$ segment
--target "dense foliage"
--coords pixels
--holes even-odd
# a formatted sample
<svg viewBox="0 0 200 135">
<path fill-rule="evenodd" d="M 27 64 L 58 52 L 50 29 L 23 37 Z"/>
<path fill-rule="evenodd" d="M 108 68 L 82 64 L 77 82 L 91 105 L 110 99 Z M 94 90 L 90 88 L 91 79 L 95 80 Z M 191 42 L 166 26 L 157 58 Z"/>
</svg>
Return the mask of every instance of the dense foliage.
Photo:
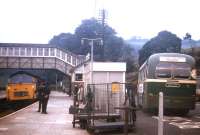
<svg viewBox="0 0 200 135">
<path fill-rule="evenodd" d="M 80 26 L 77 27 L 74 34 L 68 33 L 62 33 L 58 35 L 53 37 L 48 43 L 62 48 L 70 51 L 77 54 L 83 55 L 87 55 L 90 51 L 90 46 L 89 41 L 85 40 L 84 39 L 84 44 L 81 44 L 81 39 L 83 38 L 87 38 L 91 39 L 100 38 L 103 40 L 103 46 L 102 44 L 101 46 L 99 41 L 95 41 L 94 44 L 94 60 L 97 61 L 111 61 L 115 62 L 119 61 L 123 61 L 127 62 L 127 71 L 129 72 L 135 69 L 136 68 L 135 63 L 134 49 L 132 48 L 127 44 L 126 44 L 122 38 L 117 36 L 115 30 L 111 28 L 111 27 L 107 25 L 103 25 L 96 20 L 96 19 L 92 18 L 92 19 L 83 20 Z"/>
<path fill-rule="evenodd" d="M 170 33 L 172 32 L 164 31 L 160 31 L 157 36 L 153 38 L 145 44 L 141 50 L 139 52 L 139 65 L 142 65 L 147 58 L 151 55 L 155 53 L 173 52 L 177 52 L 176 53 L 181 51 L 181 39 L 174 34 Z"/>
<path fill-rule="evenodd" d="M 200 65 L 200 49 L 199 45 L 200 41 L 196 41 L 192 39 L 192 35 L 190 33 L 186 33 L 185 38 L 184 36 L 183 40 L 184 38 L 182 48 L 182 53 L 185 53 L 194 57 L 196 62 L 196 68 L 198 69 L 197 72 L 198 70 L 198 75 L 200 75 L 200 69 L 199 71 Z"/>
</svg>

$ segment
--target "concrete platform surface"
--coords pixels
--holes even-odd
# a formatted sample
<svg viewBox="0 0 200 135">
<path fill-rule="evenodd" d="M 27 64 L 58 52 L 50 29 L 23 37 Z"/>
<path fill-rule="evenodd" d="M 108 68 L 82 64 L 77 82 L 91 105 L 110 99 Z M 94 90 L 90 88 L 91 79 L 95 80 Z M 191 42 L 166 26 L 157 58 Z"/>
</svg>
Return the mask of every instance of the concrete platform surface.
<svg viewBox="0 0 200 135">
<path fill-rule="evenodd" d="M 26 108 L 7 116 L 2 118 L 0 118 L 0 135 L 89 135 L 89 133 L 85 130 L 83 130 L 79 128 L 73 128 L 72 125 L 72 115 L 68 113 L 68 109 L 71 104 L 72 104 L 72 100 L 66 94 L 53 91 L 52 90 L 51 95 L 48 104 L 47 110 L 48 114 L 42 114 L 38 112 L 37 113 L 38 106 L 38 102 L 35 103 L 31 105 Z"/>
</svg>

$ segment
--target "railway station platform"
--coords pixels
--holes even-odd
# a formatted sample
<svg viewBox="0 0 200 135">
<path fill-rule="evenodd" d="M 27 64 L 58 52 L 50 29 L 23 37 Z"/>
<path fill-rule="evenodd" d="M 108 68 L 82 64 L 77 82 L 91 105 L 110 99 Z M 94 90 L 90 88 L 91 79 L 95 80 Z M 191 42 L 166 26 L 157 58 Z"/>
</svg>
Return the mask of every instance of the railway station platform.
<svg viewBox="0 0 200 135">
<path fill-rule="evenodd" d="M 73 128 L 72 125 L 72 121 L 73 117 L 72 115 L 68 113 L 68 109 L 71 104 L 72 104 L 72 100 L 70 96 L 69 98 L 65 93 L 53 91 L 52 90 L 49 100 L 47 108 L 47 113 L 49 114 L 42 114 L 38 112 L 37 113 L 38 107 L 38 102 L 35 103 L 23 109 L 4 117 L 0 118 L 0 135 L 89 135 L 89 133 L 85 130 L 78 128 Z"/>
<path fill-rule="evenodd" d="M 72 98 L 61 92 L 52 91 L 50 97 L 47 108 L 47 114 L 42 114 L 37 112 L 38 108 L 38 102 L 35 103 L 25 108 L 4 117 L 0 118 L 0 135 L 90 135 L 90 133 L 83 129 L 77 127 L 73 129 L 72 123 L 73 115 L 69 114 L 68 110 L 70 106 L 73 102 Z M 200 135 L 200 118 L 199 116 L 200 106 L 198 103 L 196 109 L 189 114 L 190 117 L 184 116 L 186 117 L 166 117 L 166 120 L 164 122 L 165 127 L 164 128 L 164 135 Z M 148 132 L 148 135 L 157 135 L 157 119 L 138 110 L 137 115 L 136 128 L 136 133 L 127 133 L 130 135 L 146 135 Z M 123 135 L 123 133 L 117 133 L 110 133 L 106 135 Z M 100 135 L 105 135 L 104 134 L 98 134 Z"/>
</svg>

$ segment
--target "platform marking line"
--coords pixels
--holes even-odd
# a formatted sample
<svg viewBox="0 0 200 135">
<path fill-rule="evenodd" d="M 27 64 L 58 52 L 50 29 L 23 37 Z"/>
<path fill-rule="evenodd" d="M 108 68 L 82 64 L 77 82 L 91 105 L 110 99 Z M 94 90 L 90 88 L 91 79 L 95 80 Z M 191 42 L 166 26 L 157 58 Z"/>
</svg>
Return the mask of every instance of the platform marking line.
<svg viewBox="0 0 200 135">
<path fill-rule="evenodd" d="M 192 120 L 186 118 L 178 117 L 172 117 L 164 116 L 163 121 L 171 121 L 175 122 L 180 121 L 184 121 L 191 122 Z M 151 117 L 158 120 L 159 119 L 158 116 L 153 116 Z"/>
<path fill-rule="evenodd" d="M 73 121 L 65 120 L 56 120 L 55 123 L 71 123 Z"/>
<path fill-rule="evenodd" d="M 66 120 L 67 123 L 72 123 L 72 120 Z"/>
<path fill-rule="evenodd" d="M 200 116 L 196 116 L 194 117 L 200 119 Z"/>
<path fill-rule="evenodd" d="M 68 125 L 68 124 L 73 122 L 71 121 L 58 121 L 54 120 L 56 121 L 45 121 L 41 122 L 37 121 L 28 121 L 29 124 L 53 124 L 64 125 Z"/>
<path fill-rule="evenodd" d="M 200 106 L 200 103 L 199 102 L 195 104 L 198 106 Z"/>
<path fill-rule="evenodd" d="M 168 123 L 170 124 L 178 127 L 182 129 L 189 129 L 194 128 L 192 129 L 196 128 L 200 128 L 200 122 L 184 122 L 180 123 L 170 122 L 172 123 Z"/>
<path fill-rule="evenodd" d="M 25 120 L 27 118 L 23 117 L 17 117 L 14 119 L 19 120 Z"/>
<path fill-rule="evenodd" d="M 28 106 L 17 111 L 5 116 L 0 118 L 0 120 L 4 119 L 17 113 L 27 109 L 28 108 L 32 106 L 38 102 L 34 102 L 36 103 L 31 104 Z"/>
<path fill-rule="evenodd" d="M 67 124 L 67 122 L 55 121 L 51 121 L 47 122 L 40 122 L 43 124 L 58 124 L 63 125 Z"/>
<path fill-rule="evenodd" d="M 7 131 L 8 129 L 9 128 L 0 127 L 0 132 L 3 131 Z"/>
<path fill-rule="evenodd" d="M 71 129 L 65 130 L 63 130 L 63 135 L 71 135 L 71 133 L 76 133 L 74 134 L 81 135 L 82 134 L 87 135 L 85 134 L 89 135 L 89 133 L 87 131 L 83 130 L 77 128 L 76 130 Z"/>
<path fill-rule="evenodd" d="M 157 120 L 159 120 L 159 117 L 157 116 L 153 116 L 151 117 Z M 164 116 L 163 121 L 168 121 L 167 118 L 166 120 Z"/>
<path fill-rule="evenodd" d="M 192 129 L 190 128 L 195 129 L 193 128 L 197 129 L 199 128 L 200 130 L 200 122 L 195 122 L 189 119 L 180 117 L 171 117 L 165 116 L 163 120 L 164 121 L 170 122 L 169 123 L 169 124 L 177 127 L 183 129 Z M 151 117 L 158 120 L 158 116 L 153 116 Z"/>
</svg>

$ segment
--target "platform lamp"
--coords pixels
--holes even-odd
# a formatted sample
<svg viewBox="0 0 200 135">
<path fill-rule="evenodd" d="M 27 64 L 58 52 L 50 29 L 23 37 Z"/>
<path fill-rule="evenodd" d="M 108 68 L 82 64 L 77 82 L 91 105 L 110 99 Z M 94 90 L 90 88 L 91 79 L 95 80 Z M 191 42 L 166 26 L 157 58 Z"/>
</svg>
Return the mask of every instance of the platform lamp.
<svg viewBox="0 0 200 135">
<path fill-rule="evenodd" d="M 89 45 L 91 46 L 91 57 L 90 61 L 91 59 L 91 64 L 90 68 L 91 72 L 90 77 L 91 78 L 90 83 L 93 84 L 94 83 L 93 80 L 93 66 L 94 56 L 93 51 L 94 47 L 92 46 L 94 46 L 94 42 L 96 41 L 100 41 L 100 45 L 103 45 L 103 41 L 102 38 L 93 38 L 95 39 L 91 38 L 81 38 L 81 44 L 83 45 L 85 40 L 89 41 Z"/>
</svg>

